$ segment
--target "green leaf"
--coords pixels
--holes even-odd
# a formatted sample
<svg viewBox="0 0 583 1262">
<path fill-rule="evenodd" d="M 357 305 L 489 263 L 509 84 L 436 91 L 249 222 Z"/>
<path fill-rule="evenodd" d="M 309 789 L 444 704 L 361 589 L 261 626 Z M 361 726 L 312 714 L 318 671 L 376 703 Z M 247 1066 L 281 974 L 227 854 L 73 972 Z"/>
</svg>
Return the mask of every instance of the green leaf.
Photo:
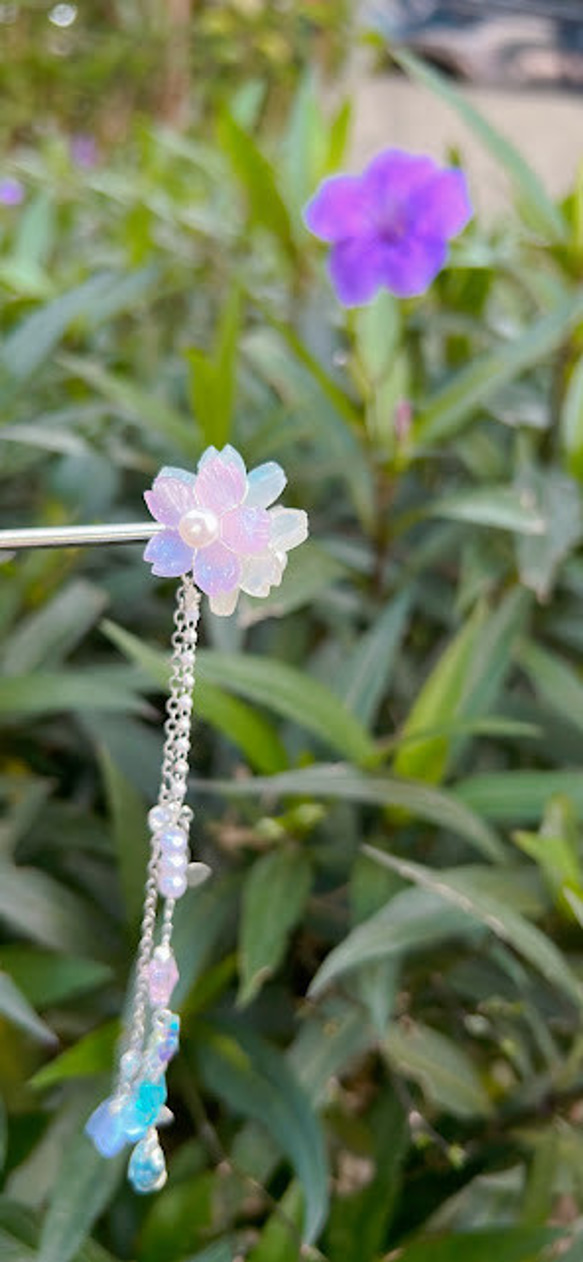
<svg viewBox="0 0 583 1262">
<path fill-rule="evenodd" d="M 43 1009 L 70 1001 L 102 986 L 113 979 L 112 969 L 104 963 L 70 956 L 59 955 L 28 946 L 15 944 L 0 947 L 0 967 L 5 970 L 33 1006 Z"/>
<path fill-rule="evenodd" d="M 328 1202 L 328 1168 L 321 1126 L 303 1090 L 282 1056 L 251 1031 L 230 1025 L 225 1022 L 208 1030 L 206 1039 L 199 1041 L 196 1054 L 207 1089 L 224 1100 L 232 1110 L 260 1121 L 290 1161 L 302 1185 L 305 1201 L 305 1215 L 303 1238 L 309 1245 L 315 1241 L 326 1218 Z"/>
<path fill-rule="evenodd" d="M 566 459 L 567 468 L 572 475 L 580 480 L 583 476 L 583 355 L 577 361 L 572 371 L 562 405 L 560 420 L 560 434 L 562 446 Z"/>
<path fill-rule="evenodd" d="M 142 797 L 123 775 L 105 747 L 100 747 L 100 759 L 106 790 L 117 857 L 117 862 L 129 923 L 136 923 L 140 918 L 143 900 L 143 881 L 139 879 L 139 873 L 145 876 L 150 850 L 150 840 L 146 817 L 146 806 Z"/>
<path fill-rule="evenodd" d="M 105 941 L 89 904 L 47 874 L 31 867 L 14 866 L 5 861 L 0 861 L 0 920 L 10 925 L 18 933 L 54 950 L 72 953 L 83 951 L 90 957 L 103 958 L 104 948 L 111 950 L 115 943 Z"/>
<path fill-rule="evenodd" d="M 195 460 L 200 456 L 200 436 L 194 420 L 180 413 L 164 398 L 145 388 L 136 385 L 125 377 L 108 371 L 97 361 L 68 354 L 60 356 L 60 362 L 72 375 L 83 381 L 111 404 L 118 414 L 139 426 L 140 430 L 146 428 L 155 436 L 170 444 L 178 452 Z"/>
<path fill-rule="evenodd" d="M 456 785 L 455 797 L 483 817 L 490 820 L 513 823 L 538 823 L 549 800 L 556 795 L 562 795 L 570 799 L 577 811 L 579 818 L 583 818 L 583 779 L 579 770 L 571 771 L 550 771 L 542 769 L 530 771 L 512 771 L 475 775 Z"/>
<path fill-rule="evenodd" d="M 326 1232 L 324 1246 L 328 1257 L 346 1262 L 373 1262 L 383 1249 L 396 1208 L 403 1178 L 403 1167 L 410 1145 L 410 1132 L 407 1118 L 401 1104 L 392 1093 L 384 1091 L 375 1105 L 370 1118 L 370 1129 L 372 1133 L 372 1147 L 371 1158 L 374 1163 L 374 1177 L 364 1186 L 334 1199 Z"/>
<path fill-rule="evenodd" d="M 372 726 L 383 699 L 387 692 L 401 642 L 407 626 L 411 608 L 411 593 L 405 590 L 388 603 L 374 623 L 360 639 L 345 663 L 338 684 L 339 691 L 347 707 L 369 731 Z"/>
<path fill-rule="evenodd" d="M 284 955 L 291 932 L 302 916 L 311 887 L 311 865 L 307 853 L 298 847 L 284 846 L 263 856 L 255 862 L 244 884 L 239 949 L 241 983 L 238 996 L 238 1004 L 245 1005 L 255 997 L 266 979 L 276 972 Z"/>
<path fill-rule="evenodd" d="M 225 689 L 272 710 L 306 730 L 352 759 L 359 761 L 372 757 L 374 748 L 363 728 L 326 686 L 295 668 L 271 659 L 250 654 L 230 654 L 200 649 L 197 653 L 197 688 L 201 685 Z M 146 653 L 137 638 L 107 622 L 103 628 L 113 641 L 161 682 L 168 677 L 168 664 L 164 655 L 148 648 Z"/>
<path fill-rule="evenodd" d="M 0 972 L 0 1015 L 8 1019 L 11 1023 L 24 1031 L 43 1044 L 54 1045 L 57 1041 L 56 1037 L 51 1030 L 38 1016 L 29 1002 L 21 992 L 11 977 L 4 972 Z"/>
<path fill-rule="evenodd" d="M 262 1230 L 260 1240 L 248 1255 L 248 1262 L 298 1262 L 298 1251 L 301 1239 L 302 1205 L 301 1187 L 295 1181 L 288 1188 Z"/>
<path fill-rule="evenodd" d="M 309 993 L 315 997 L 339 977 L 374 961 L 402 956 L 409 952 L 437 946 L 450 938 L 472 934 L 474 929 L 466 914 L 456 908 L 449 907 L 436 894 L 420 889 L 406 889 L 392 897 L 383 908 L 352 930 L 326 958 L 312 981 Z"/>
<path fill-rule="evenodd" d="M 446 1236 L 431 1236 L 405 1247 L 399 1256 L 399 1262 L 490 1262 L 494 1259 L 498 1262 L 535 1262 L 546 1248 L 561 1236 L 561 1232 L 552 1228 L 514 1228 L 509 1226 L 501 1230 L 470 1232 L 463 1232 Z"/>
<path fill-rule="evenodd" d="M 185 353 L 192 368 L 191 382 L 194 414 L 201 427 L 206 443 L 215 445 L 220 448 L 230 439 L 235 398 L 238 345 L 241 322 L 241 296 L 238 289 L 233 289 L 221 315 L 213 354 L 207 354 L 198 348 L 189 348 Z"/>
<path fill-rule="evenodd" d="M 84 1134 L 74 1137 L 65 1154 L 42 1227 L 38 1253 L 38 1262 L 71 1262 L 90 1233 L 94 1223 L 112 1199 L 123 1176 L 128 1154 L 120 1153 L 117 1157 L 104 1161 Z"/>
<path fill-rule="evenodd" d="M 70 326 L 74 321 L 90 312 L 92 304 L 109 290 L 115 277 L 110 274 L 102 274 L 89 278 L 79 285 L 37 309 L 25 318 L 18 327 L 5 338 L 0 353 L 0 362 L 13 377 L 22 380 L 32 375 L 46 357 L 55 349 Z"/>
<path fill-rule="evenodd" d="M 525 160 L 521 151 L 491 125 L 468 100 L 466 94 L 461 91 L 447 78 L 407 51 L 391 49 L 391 54 L 407 73 L 452 107 L 502 167 L 515 189 L 521 204 L 528 213 L 528 221 L 537 232 L 554 243 L 565 243 L 567 238 L 567 225 L 560 210 L 549 196 L 542 182 Z"/>
<path fill-rule="evenodd" d="M 580 729 L 583 729 L 583 684 L 575 671 L 558 656 L 539 646 L 532 641 L 526 640 L 520 643 L 517 653 L 517 660 L 527 674 L 535 691 L 549 708 Z"/>
<path fill-rule="evenodd" d="M 105 667 L 94 667 L 81 670 L 67 670 L 0 677 L 0 713 L 27 715 L 58 713 L 69 710 L 91 710 L 133 713 L 143 713 L 145 707 L 141 698 L 128 684 L 129 675 Z"/>
<path fill-rule="evenodd" d="M 515 545 L 521 582 L 535 592 L 539 600 L 545 600 L 549 595 L 560 564 L 582 537 L 583 531 L 583 519 L 580 490 L 576 482 L 556 469 L 540 469 L 528 464 L 520 470 L 517 485 L 521 495 L 538 505 L 538 510 L 545 519 L 546 527 L 543 536 L 537 539 L 523 535 L 516 538 Z"/>
<path fill-rule="evenodd" d="M 550 939 L 499 897 L 493 896 L 480 880 L 476 870 L 460 868 L 436 871 L 418 864 L 405 861 L 367 845 L 363 848 L 370 857 L 396 871 L 404 878 L 414 882 L 424 889 L 438 894 L 445 900 L 487 926 L 498 937 L 512 947 L 540 972 L 553 987 L 559 987 L 578 1008 L 583 1004 L 583 995 L 579 982 L 563 955 Z"/>
<path fill-rule="evenodd" d="M 286 772 L 270 777 L 257 777 L 243 781 L 197 781 L 198 791 L 205 793 L 223 793 L 229 796 L 257 796 L 265 793 L 268 797 L 297 796 L 312 796 L 356 802 L 361 804 L 403 808 L 412 815 L 462 836 L 486 856 L 504 862 L 505 850 L 495 833 L 475 814 L 465 809 L 453 794 L 430 787 L 420 782 L 400 780 L 395 777 L 365 776 L 346 764 L 321 764 L 312 767 Z"/>
<path fill-rule="evenodd" d="M 105 1024 L 81 1038 L 77 1043 L 38 1071 L 31 1080 L 30 1084 L 34 1089 L 42 1090 L 71 1079 L 92 1077 L 104 1074 L 112 1069 L 114 1053 L 119 1033 L 119 1025 L 116 1020 Z"/>
<path fill-rule="evenodd" d="M 475 418 L 478 411 L 492 401 L 498 390 L 554 352 L 583 317 L 583 295 L 578 293 L 558 303 L 553 310 L 532 324 L 522 336 L 514 338 L 495 350 L 478 357 L 436 392 L 415 423 L 415 439 L 422 445 L 442 443 L 453 437 Z"/>
<path fill-rule="evenodd" d="M 219 120 L 217 132 L 220 145 L 230 162 L 234 173 L 244 189 L 248 202 L 251 219 L 269 231 L 279 242 L 288 254 L 295 255 L 295 246 L 291 221 L 284 201 L 278 187 L 274 168 L 262 153 L 254 140 L 227 112 L 223 112 Z"/>
<path fill-rule="evenodd" d="M 427 511 L 430 516 L 443 517 L 452 520 L 463 521 L 477 525 L 507 530 L 522 534 L 539 536 L 544 535 L 546 527 L 545 520 L 536 507 L 524 502 L 516 488 L 504 486 L 475 487 L 472 491 L 448 496 L 431 505 Z"/>
<path fill-rule="evenodd" d="M 418 733 L 454 719 L 459 714 L 467 687 L 473 660 L 478 648 L 485 617 L 484 608 L 478 608 L 447 647 L 421 689 L 403 726 L 401 735 L 406 740 Z M 439 782 L 445 774 L 451 743 L 446 738 L 435 737 L 414 745 L 405 744 L 399 748 L 394 763 L 395 773 L 433 783 Z"/>
<path fill-rule="evenodd" d="M 419 1083 L 432 1103 L 454 1116 L 463 1118 L 488 1115 L 491 1111 L 490 1100 L 470 1057 L 463 1048 L 441 1033 L 419 1022 L 415 1022 L 408 1018 L 406 1022 L 390 1025 L 384 1040 L 383 1048 L 391 1064 L 406 1077 L 412 1078 Z"/>
<path fill-rule="evenodd" d="M 82 579 L 74 579 L 59 590 L 55 597 L 19 623 L 13 635 L 6 641 L 3 656 L 3 674 L 23 675 L 42 667 L 50 669 L 61 664 L 71 650 L 80 642 L 102 614 L 108 602 L 107 592 Z"/>
</svg>

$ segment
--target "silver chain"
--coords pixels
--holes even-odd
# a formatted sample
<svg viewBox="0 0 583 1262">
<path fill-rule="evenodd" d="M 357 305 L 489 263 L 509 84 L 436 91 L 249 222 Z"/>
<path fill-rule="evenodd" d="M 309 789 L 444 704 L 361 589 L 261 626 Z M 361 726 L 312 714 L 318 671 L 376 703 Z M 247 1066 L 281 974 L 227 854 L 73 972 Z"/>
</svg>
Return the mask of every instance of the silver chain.
<svg viewBox="0 0 583 1262">
<path fill-rule="evenodd" d="M 166 704 L 165 734 L 158 805 L 170 806 L 174 821 L 188 830 L 193 813 L 185 804 L 189 766 L 188 757 L 190 748 L 195 662 L 200 604 L 200 594 L 191 576 L 185 574 L 178 589 L 174 617 L 175 628 L 171 639 L 172 649 L 169 694 Z M 128 1020 L 128 1033 L 126 1065 L 142 1053 L 145 1041 L 148 1005 L 147 999 L 149 967 L 154 947 L 158 901 L 158 875 L 160 850 L 157 833 L 153 830 L 151 855 L 148 866 L 140 938 L 137 958 L 134 993 Z M 169 898 L 165 901 L 161 943 L 168 945 L 171 939 L 175 901 Z M 121 1086 L 125 1077 L 122 1063 Z"/>
</svg>

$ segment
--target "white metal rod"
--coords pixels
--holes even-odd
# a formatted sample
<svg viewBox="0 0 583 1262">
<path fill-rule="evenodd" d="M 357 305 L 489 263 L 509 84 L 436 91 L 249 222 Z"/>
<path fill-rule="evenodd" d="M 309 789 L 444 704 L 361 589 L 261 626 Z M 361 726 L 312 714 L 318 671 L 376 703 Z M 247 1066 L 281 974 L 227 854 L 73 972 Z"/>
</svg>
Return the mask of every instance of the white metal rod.
<svg viewBox="0 0 583 1262">
<path fill-rule="evenodd" d="M 138 522 L 136 523 L 115 523 L 108 525 L 82 525 L 55 527 L 6 529 L 0 530 L 0 552 L 12 552 L 26 549 L 71 547 L 145 542 L 165 527 L 158 522 Z"/>
</svg>

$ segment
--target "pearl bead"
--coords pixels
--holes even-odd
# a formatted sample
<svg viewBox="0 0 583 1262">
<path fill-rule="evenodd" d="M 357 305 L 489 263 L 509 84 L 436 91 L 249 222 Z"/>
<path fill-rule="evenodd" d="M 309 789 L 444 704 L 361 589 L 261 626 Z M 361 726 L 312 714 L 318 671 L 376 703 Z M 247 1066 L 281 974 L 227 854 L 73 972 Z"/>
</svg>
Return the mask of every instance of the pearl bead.
<svg viewBox="0 0 583 1262">
<path fill-rule="evenodd" d="M 191 509 L 181 520 L 178 527 L 180 536 L 187 545 L 194 549 L 205 547 L 219 537 L 219 521 L 215 514 L 210 511 L 202 509 Z"/>
<path fill-rule="evenodd" d="M 167 804 L 157 804 L 148 812 L 148 823 L 151 830 L 156 832 L 173 822 L 173 811 Z"/>
<path fill-rule="evenodd" d="M 180 776 L 187 776 L 189 769 L 189 765 L 187 759 L 183 758 L 178 758 L 175 763 L 175 773 Z"/>
<path fill-rule="evenodd" d="M 175 853 L 184 854 L 187 848 L 187 835 L 185 831 L 177 826 L 173 826 L 164 830 L 160 837 L 160 846 L 164 856 Z"/>
<path fill-rule="evenodd" d="M 185 892 L 187 888 L 187 881 L 185 873 L 177 873 L 173 874 L 161 873 L 158 887 L 161 894 L 166 898 L 177 899 L 181 897 Z"/>
<path fill-rule="evenodd" d="M 176 871 L 185 872 L 188 860 L 187 852 L 165 852 L 162 857 L 160 865 L 160 873 L 172 873 Z"/>
</svg>

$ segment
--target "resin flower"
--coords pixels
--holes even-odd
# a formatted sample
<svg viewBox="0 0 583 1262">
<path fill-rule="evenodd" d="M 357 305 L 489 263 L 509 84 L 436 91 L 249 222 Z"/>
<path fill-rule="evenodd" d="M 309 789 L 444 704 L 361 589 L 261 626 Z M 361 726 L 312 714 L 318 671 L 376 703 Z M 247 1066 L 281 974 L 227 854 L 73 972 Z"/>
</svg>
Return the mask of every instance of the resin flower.
<svg viewBox="0 0 583 1262">
<path fill-rule="evenodd" d="M 177 577 L 191 570 L 197 586 L 210 597 L 211 610 L 216 614 L 229 615 L 234 611 L 240 590 L 254 596 L 267 596 L 271 587 L 280 585 L 287 561 L 287 552 L 307 539 L 307 514 L 301 510 L 272 506 L 285 487 L 286 477 L 280 466 L 271 461 L 248 473 L 240 455 L 233 447 L 227 446 L 220 451 L 213 447 L 208 448 L 200 460 L 196 474 L 175 468 L 163 468 L 144 497 L 151 514 L 165 527 L 148 542 L 143 558 L 152 563 L 152 573 L 166 577 Z"/>
<path fill-rule="evenodd" d="M 449 241 L 465 227 L 473 214 L 464 173 L 456 168 L 440 168 L 431 157 L 391 147 L 375 157 L 360 176 L 342 174 L 325 179 L 304 211 L 305 224 L 316 236 L 331 244 L 329 263 L 330 276 L 340 302 L 347 307 L 368 303 L 383 286 L 399 297 L 409 297 L 425 292 L 446 262 Z"/>
</svg>

